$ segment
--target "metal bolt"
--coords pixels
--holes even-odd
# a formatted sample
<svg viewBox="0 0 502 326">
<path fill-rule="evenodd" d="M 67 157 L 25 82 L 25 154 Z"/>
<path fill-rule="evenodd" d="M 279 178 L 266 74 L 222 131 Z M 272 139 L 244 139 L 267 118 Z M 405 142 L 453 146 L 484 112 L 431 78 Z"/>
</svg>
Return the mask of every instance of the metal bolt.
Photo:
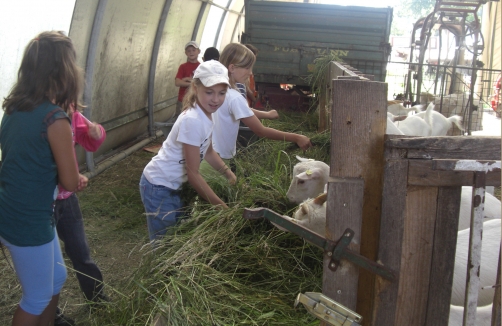
<svg viewBox="0 0 502 326">
<path fill-rule="evenodd" d="M 327 252 L 327 256 L 330 257 L 334 254 L 331 252 Z"/>
<path fill-rule="evenodd" d="M 337 290 L 337 294 L 341 294 L 343 292 L 341 290 Z"/>
<path fill-rule="evenodd" d="M 328 309 L 326 312 L 327 315 L 330 315 L 331 313 Z"/>
<path fill-rule="evenodd" d="M 335 263 L 331 263 L 330 266 L 331 267 L 333 268 L 336 267 Z"/>
<path fill-rule="evenodd" d="M 347 205 L 347 203 L 343 203 L 343 206 L 346 207 Z"/>
<path fill-rule="evenodd" d="M 346 233 L 345 236 L 348 237 L 350 236 L 350 233 Z"/>
</svg>

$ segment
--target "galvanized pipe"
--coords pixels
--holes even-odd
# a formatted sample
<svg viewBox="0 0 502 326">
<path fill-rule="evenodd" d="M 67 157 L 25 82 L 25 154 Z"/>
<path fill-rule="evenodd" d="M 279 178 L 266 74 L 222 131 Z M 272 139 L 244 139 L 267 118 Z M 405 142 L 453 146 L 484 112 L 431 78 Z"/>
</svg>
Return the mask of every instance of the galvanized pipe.
<svg viewBox="0 0 502 326">
<path fill-rule="evenodd" d="M 89 171 L 82 174 L 90 179 L 96 176 L 104 171 L 142 148 L 150 143 L 163 136 L 162 130 L 158 130 L 154 136 L 150 137 L 139 142 L 126 149 L 107 159 L 100 163 L 93 171 Z"/>
<path fill-rule="evenodd" d="M 89 44 L 86 62 L 85 75 L 85 83 L 83 96 L 84 102 L 87 105 L 83 112 L 85 117 L 92 121 L 92 99 L 93 77 L 99 37 L 105 10 L 108 0 L 99 0 L 99 1 L 94 18 L 92 29 L 89 41 Z M 86 152 L 86 162 L 88 170 L 93 171 L 94 167 L 93 152 Z"/>
<path fill-rule="evenodd" d="M 163 8 L 157 29 L 153 46 L 149 72 L 148 87 L 148 132 L 150 136 L 154 135 L 153 121 L 154 91 L 154 85 L 156 69 L 158 54 L 160 48 L 160 44 L 165 24 L 172 0 L 166 0 Z"/>
</svg>

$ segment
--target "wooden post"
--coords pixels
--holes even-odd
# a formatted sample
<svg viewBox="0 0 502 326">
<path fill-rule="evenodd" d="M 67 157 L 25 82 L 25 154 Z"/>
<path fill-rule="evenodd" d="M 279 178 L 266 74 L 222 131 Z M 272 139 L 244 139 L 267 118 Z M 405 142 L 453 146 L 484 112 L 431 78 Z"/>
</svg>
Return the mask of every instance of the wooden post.
<svg viewBox="0 0 502 326">
<path fill-rule="evenodd" d="M 381 209 L 384 137 L 386 125 L 387 83 L 341 79 L 332 81 L 332 90 L 333 104 L 332 108 L 330 176 L 339 182 L 330 183 L 328 190 L 327 221 L 327 239 L 338 240 L 349 224 L 355 232 L 353 243 L 354 248 L 360 247 L 360 254 L 376 262 Z M 370 325 L 372 316 L 374 284 L 375 275 L 360 268 L 358 278 L 351 263 L 344 263 L 345 267 L 334 273 L 325 266 L 323 276 L 323 293 L 363 316 L 363 325 Z M 361 208 L 357 207 L 363 197 L 365 201 Z M 349 217 L 347 211 L 358 213 Z M 335 198 L 338 194 L 344 198 Z M 343 287 L 343 291 L 337 292 Z"/>
<path fill-rule="evenodd" d="M 385 217 L 381 219 L 380 240 L 378 257 L 379 261 L 399 274 L 401 267 L 401 257 L 404 227 L 404 216 L 406 209 L 407 183 L 402 180 L 406 180 L 408 172 L 408 160 L 401 159 L 400 154 L 398 149 L 385 147 L 385 155 L 387 162 L 385 165 L 383 190 L 382 213 Z M 381 325 L 396 325 L 395 322 L 399 284 L 399 279 L 395 282 L 390 282 L 377 276 L 375 286 L 375 307 L 373 316 L 372 325 L 376 326 Z"/>
<path fill-rule="evenodd" d="M 321 93 L 321 95 L 319 99 L 319 115 L 318 132 L 323 132 L 327 130 L 328 126 L 327 116 L 326 101 L 326 97 L 328 96 L 327 91 L 328 93 L 328 87 L 325 87 L 325 89 L 323 93 Z"/>
<path fill-rule="evenodd" d="M 448 325 L 453 279 L 453 274 L 455 259 L 455 250 L 457 242 L 458 228 L 458 219 L 460 208 L 459 204 L 461 196 L 461 187 L 440 187 L 437 202 L 438 202 L 434 240 L 429 289 L 427 309 L 427 320 L 425 325 Z"/>
</svg>

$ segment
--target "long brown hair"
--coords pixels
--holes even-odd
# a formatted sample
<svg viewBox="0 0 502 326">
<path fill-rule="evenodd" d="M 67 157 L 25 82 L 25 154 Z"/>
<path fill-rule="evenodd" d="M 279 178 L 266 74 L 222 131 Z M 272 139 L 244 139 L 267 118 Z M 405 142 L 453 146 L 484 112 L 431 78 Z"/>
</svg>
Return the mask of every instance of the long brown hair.
<svg viewBox="0 0 502 326">
<path fill-rule="evenodd" d="M 223 50 L 220 56 L 219 61 L 228 69 L 232 63 L 235 67 L 246 68 L 252 68 L 256 60 L 256 58 L 252 51 L 245 46 L 239 43 L 229 43 Z M 229 72 L 229 79 L 231 86 L 235 88 L 235 82 L 231 76 L 230 71 Z"/>
<path fill-rule="evenodd" d="M 76 62 L 76 52 L 70 39 L 63 32 L 53 31 L 41 32 L 37 37 L 30 41 L 25 50 L 18 74 L 18 79 L 10 93 L 4 100 L 2 106 L 6 114 L 11 114 L 14 110 L 23 111 L 31 111 L 45 100 L 50 101 L 67 111 L 72 103 L 77 109 L 79 100 L 83 87 L 83 74 Z"/>
</svg>

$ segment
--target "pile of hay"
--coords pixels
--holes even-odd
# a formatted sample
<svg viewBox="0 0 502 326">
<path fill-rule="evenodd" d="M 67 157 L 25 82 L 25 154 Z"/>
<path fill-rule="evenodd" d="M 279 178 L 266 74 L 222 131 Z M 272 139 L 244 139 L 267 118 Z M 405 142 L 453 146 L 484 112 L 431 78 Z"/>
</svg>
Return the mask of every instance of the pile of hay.
<svg viewBox="0 0 502 326">
<path fill-rule="evenodd" d="M 294 155 L 329 161 L 329 134 L 315 135 L 317 117 L 313 115 L 303 115 L 293 116 L 281 114 L 281 120 L 265 122 L 271 126 L 282 130 L 298 132 L 301 124 L 302 133 L 311 137 L 315 147 L 304 154 L 301 150 L 289 143 L 262 139 L 239 151 L 236 161 L 238 182 L 234 187 L 218 180 L 211 181 L 210 185 L 229 205 L 230 209 L 217 209 L 199 201 L 191 189 L 184 189 L 183 198 L 190 203 L 188 217 L 166 237 L 154 252 L 149 244 L 144 248 L 145 258 L 123 295 L 123 301 L 115 306 L 122 311 L 113 322 L 123 325 L 136 325 L 140 322 L 149 324 L 161 316 L 165 325 L 315 325 L 319 322 L 302 307 L 294 309 L 293 305 L 297 294 L 309 291 L 321 292 L 322 262 L 322 251 L 295 235 L 278 230 L 266 220 L 250 221 L 242 217 L 245 208 L 266 207 L 284 215 L 291 215 L 296 206 L 288 202 L 285 195 L 290 183 L 292 168 L 297 161 Z"/>
</svg>

